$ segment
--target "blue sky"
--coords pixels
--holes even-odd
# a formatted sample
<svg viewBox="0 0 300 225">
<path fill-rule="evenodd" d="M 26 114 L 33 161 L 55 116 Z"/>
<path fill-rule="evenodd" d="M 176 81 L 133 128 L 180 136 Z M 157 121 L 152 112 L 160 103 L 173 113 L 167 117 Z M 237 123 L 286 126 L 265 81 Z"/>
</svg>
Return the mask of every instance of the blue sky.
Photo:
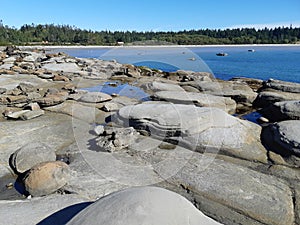
<svg viewBox="0 0 300 225">
<path fill-rule="evenodd" d="M 241 0 L 172 0 L 128 0 L 124 1 L 118 0 L 52 0 L 48 1 L 38 0 L 0 0 L 0 18 L 5 25 L 19 27 L 24 24 L 52 24 L 50 23 L 74 25 L 79 28 L 95 30 L 109 30 L 113 31 L 117 30 L 156 31 L 172 31 L 196 29 L 218 29 L 240 27 L 256 27 L 256 28 L 293 25 L 294 26 L 300 27 L 300 0 L 253 0 L 249 1 Z"/>
</svg>

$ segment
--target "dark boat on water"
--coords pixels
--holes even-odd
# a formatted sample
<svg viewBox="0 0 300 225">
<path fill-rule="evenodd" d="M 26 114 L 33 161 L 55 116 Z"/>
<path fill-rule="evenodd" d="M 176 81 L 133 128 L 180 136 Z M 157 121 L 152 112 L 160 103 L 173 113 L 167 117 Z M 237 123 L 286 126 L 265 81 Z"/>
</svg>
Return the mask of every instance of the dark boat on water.
<svg viewBox="0 0 300 225">
<path fill-rule="evenodd" d="M 228 56 L 228 53 L 221 52 L 219 53 L 215 54 L 218 56 Z"/>
</svg>

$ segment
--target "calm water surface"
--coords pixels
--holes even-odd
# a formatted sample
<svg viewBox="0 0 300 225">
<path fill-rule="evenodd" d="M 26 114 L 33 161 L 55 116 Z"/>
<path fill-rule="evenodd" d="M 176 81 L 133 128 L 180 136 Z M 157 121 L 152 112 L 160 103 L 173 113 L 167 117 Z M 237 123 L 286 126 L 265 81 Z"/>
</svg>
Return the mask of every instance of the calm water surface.
<svg viewBox="0 0 300 225">
<path fill-rule="evenodd" d="M 138 48 L 123 47 L 110 49 L 106 48 L 74 49 L 59 49 L 75 57 L 90 58 L 98 58 L 108 60 L 115 59 L 121 63 L 128 63 L 138 65 L 144 65 L 152 68 L 161 69 L 165 71 L 173 71 L 179 69 L 198 71 L 203 71 L 212 72 L 218 78 L 227 80 L 233 77 L 241 76 L 245 77 L 256 78 L 265 80 L 270 78 L 300 83 L 300 46 L 258 46 L 244 47 L 236 46 L 234 47 L 223 46 L 219 47 L 196 47 L 192 48 L 176 47 L 168 47 L 148 48 L 144 47 Z M 229 56 L 215 56 L 219 52 L 226 52 Z M 255 52 L 249 52 L 248 49 L 253 49 Z"/>
</svg>

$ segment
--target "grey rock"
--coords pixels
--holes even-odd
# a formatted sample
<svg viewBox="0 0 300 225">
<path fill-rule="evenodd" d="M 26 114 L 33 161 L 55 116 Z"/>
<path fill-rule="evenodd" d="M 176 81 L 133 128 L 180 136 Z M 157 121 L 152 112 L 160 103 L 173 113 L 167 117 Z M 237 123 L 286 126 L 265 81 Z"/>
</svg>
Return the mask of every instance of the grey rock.
<svg viewBox="0 0 300 225">
<path fill-rule="evenodd" d="M 236 104 L 235 101 L 230 98 L 228 98 L 201 93 L 194 93 L 182 91 L 159 91 L 161 92 L 156 92 L 154 96 L 158 99 L 179 104 L 193 104 L 197 106 L 204 107 L 214 107 L 222 109 L 227 112 L 230 113 L 234 113 L 236 108 Z"/>
<path fill-rule="evenodd" d="M 66 114 L 73 117 L 90 123 L 94 123 L 98 121 L 98 123 L 103 123 L 105 117 L 107 117 L 106 113 L 98 109 L 94 104 L 90 104 L 84 105 L 74 101 L 69 101 L 69 100 L 59 104 L 45 108 L 43 109 L 49 111 L 53 112 Z M 100 121 L 97 120 L 99 119 Z"/>
<path fill-rule="evenodd" d="M 44 110 L 39 109 L 41 110 L 35 110 L 27 112 L 21 115 L 20 118 L 23 120 L 30 120 L 37 117 L 44 115 Z"/>
<path fill-rule="evenodd" d="M 10 56 L 12 57 L 9 57 L 5 59 L 2 60 L 2 62 L 6 64 L 11 64 L 9 63 L 13 64 L 16 60 L 16 57 L 14 56 Z"/>
<path fill-rule="evenodd" d="M 84 225 L 105 224 L 109 225 L 122 224 L 138 225 L 143 224 L 162 225 L 160 224 L 185 225 L 197 225 L 201 224 L 214 225 L 221 224 L 206 216 L 198 210 L 188 201 L 183 197 L 173 192 L 157 187 L 140 187 L 138 188 L 132 188 L 113 193 L 97 201 L 82 211 L 71 220 L 67 225 Z"/>
<path fill-rule="evenodd" d="M 260 92 L 254 102 L 254 106 L 257 107 L 263 108 L 268 106 L 276 102 L 286 101 L 290 101 L 299 100 L 300 98 L 300 93 L 295 93 L 276 91 L 262 91 L 264 92 Z"/>
<path fill-rule="evenodd" d="M 270 79 L 262 84 L 265 89 L 269 89 L 268 88 L 276 90 L 285 92 L 300 93 L 300 84 L 298 83 L 282 81 L 273 79 Z"/>
<path fill-rule="evenodd" d="M 14 65 L 13 63 L 7 63 L 0 65 L 0 69 L 10 70 Z"/>
<path fill-rule="evenodd" d="M 106 104 L 105 102 L 101 108 L 101 110 L 105 111 L 106 112 L 110 112 L 119 110 L 120 108 L 119 104 L 112 102 L 107 102 Z"/>
<path fill-rule="evenodd" d="M 98 92 L 89 92 L 85 94 L 79 99 L 79 101 L 91 103 L 95 103 L 108 101 L 112 100 L 112 97 L 109 95 L 104 93 Z"/>
<path fill-rule="evenodd" d="M 45 144 L 40 142 L 33 142 L 25 145 L 11 155 L 10 160 L 10 165 L 13 170 L 17 173 L 23 173 L 39 163 L 49 161 L 54 161 L 56 160 L 56 156 L 54 150 L 49 147 Z"/>
<path fill-rule="evenodd" d="M 300 156 L 300 135 L 299 137 L 300 129 L 300 121 L 290 120 L 286 120 L 288 121 L 284 121 L 277 123 L 273 124 L 271 129 L 272 129 L 274 136 L 273 135 L 273 140 L 278 144 L 286 151 L 292 154 L 296 154 L 296 155 Z"/>
<path fill-rule="evenodd" d="M 197 81 L 193 82 L 185 82 L 181 84 L 185 86 L 189 85 L 199 90 L 200 91 L 205 93 L 219 96 L 230 97 L 236 101 L 238 103 L 252 103 L 255 99 L 257 95 L 247 84 L 241 82 L 227 81 Z"/>
<path fill-rule="evenodd" d="M 166 162 L 165 169 L 185 159 L 184 168 L 167 181 L 186 189 L 181 192 L 188 192 L 192 197 L 193 201 L 198 202 L 200 209 L 206 212 L 214 218 L 223 221 L 227 224 L 255 224 L 261 222 L 257 224 L 287 224 L 292 225 L 294 221 L 294 213 L 292 199 L 292 192 L 286 183 L 282 180 L 236 165 L 202 155 L 197 155 L 187 156 L 188 152 L 179 151 L 168 151 L 170 161 Z M 160 174 L 164 174 L 162 165 L 157 171 Z"/>
<path fill-rule="evenodd" d="M 41 94 L 40 94 L 36 92 L 30 92 L 26 94 L 28 95 L 27 96 L 29 100 L 36 100 L 42 98 Z"/>
<path fill-rule="evenodd" d="M 144 84 L 141 87 L 146 90 L 150 89 L 151 90 L 156 92 L 157 91 L 184 91 L 184 89 L 178 85 L 177 84 L 165 83 L 155 81 L 150 83 Z"/>
<path fill-rule="evenodd" d="M 261 128 L 257 125 L 239 119 L 231 116 L 221 110 L 216 108 L 196 107 L 192 105 L 172 104 L 164 103 L 152 103 L 135 105 L 133 106 L 125 106 L 118 111 L 113 119 L 117 123 L 125 125 L 129 124 L 140 131 L 147 132 L 153 137 L 166 140 L 172 140 L 183 146 L 187 146 L 192 149 L 198 151 L 212 147 L 218 149 L 222 154 L 231 155 L 245 159 L 266 162 L 266 151 L 260 143 L 260 134 Z"/>
<path fill-rule="evenodd" d="M 116 128 L 106 127 L 108 128 L 104 128 L 104 132 L 102 133 L 103 135 L 97 138 L 98 144 L 101 150 L 112 152 L 119 151 L 125 148 L 126 148 L 133 143 L 138 138 L 138 134 L 135 129 L 131 127 L 125 128 Z"/>
<path fill-rule="evenodd" d="M 94 128 L 94 132 L 98 135 L 99 135 L 103 134 L 105 130 L 103 125 L 99 125 Z"/>
<path fill-rule="evenodd" d="M 81 68 L 76 65 L 78 64 L 74 63 L 67 63 L 61 62 L 63 63 L 48 63 L 43 65 L 42 68 L 47 70 L 54 71 L 60 71 L 73 73 L 80 72 L 81 70 Z"/>
<path fill-rule="evenodd" d="M 299 120 L 300 118 L 300 101 L 298 100 L 294 101 L 287 101 L 277 102 L 271 105 L 263 110 L 264 115 L 270 119 L 272 121 L 292 120 Z"/>
<path fill-rule="evenodd" d="M 52 149 L 60 149 L 64 147 L 69 145 L 75 141 L 74 133 L 74 129 L 72 125 L 76 121 L 77 129 L 80 129 L 77 127 L 82 127 L 81 121 L 77 120 L 66 115 L 53 113 L 49 112 L 42 117 L 38 117 L 33 120 L 21 121 L 23 120 L 13 121 L 1 121 L 0 138 L 0 163 L 6 163 L 10 156 L 12 154 L 18 149 L 22 148 L 23 146 L 27 145 L 29 140 L 33 143 L 39 142 L 44 143 L 47 139 L 47 145 Z"/>
<path fill-rule="evenodd" d="M 5 88 L 0 88 L 0 94 L 2 94 L 6 92 L 8 90 Z"/>
<path fill-rule="evenodd" d="M 25 199 L 25 200 L 0 201 L 0 224 L 13 224 L 24 225 L 44 223 L 65 224 L 83 208 L 89 204 L 90 200 L 81 196 L 73 194 L 67 195 L 51 195 L 40 198 Z M 67 213 L 57 214 L 55 213 L 61 212 L 67 209 Z"/>
<path fill-rule="evenodd" d="M 27 104 L 25 108 L 28 108 L 33 111 L 38 110 L 40 110 L 40 106 L 37 104 L 39 103 L 33 102 L 31 103 L 28 104 L 28 106 Z"/>
<path fill-rule="evenodd" d="M 71 174 L 69 167 L 66 163 L 59 161 L 52 162 L 44 162 L 36 165 L 32 167 L 26 175 L 23 181 L 25 186 L 26 191 L 33 196 L 42 196 L 47 195 L 53 193 L 64 186 L 70 178 Z"/>
<path fill-rule="evenodd" d="M 22 111 L 11 112 L 6 115 L 8 118 L 14 119 L 18 119 L 19 118 L 24 114 L 28 112 L 30 112 L 30 110 L 20 110 Z"/>
<path fill-rule="evenodd" d="M 25 83 L 24 82 L 20 83 L 17 87 L 18 89 L 22 91 L 23 94 L 30 92 L 36 91 L 34 90 L 36 89 L 34 85 L 30 83 Z"/>
<path fill-rule="evenodd" d="M 36 75 L 40 78 L 46 79 L 50 79 L 54 78 L 55 75 L 51 73 L 46 73 L 48 74 L 45 73 L 40 74 Z"/>
</svg>

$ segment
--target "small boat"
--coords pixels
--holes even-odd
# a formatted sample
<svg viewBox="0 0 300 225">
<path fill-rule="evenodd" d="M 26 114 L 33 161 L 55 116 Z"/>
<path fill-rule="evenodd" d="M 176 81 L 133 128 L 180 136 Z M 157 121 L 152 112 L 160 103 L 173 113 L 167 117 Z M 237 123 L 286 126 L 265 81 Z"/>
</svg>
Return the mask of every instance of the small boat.
<svg viewBox="0 0 300 225">
<path fill-rule="evenodd" d="M 221 52 L 219 53 L 215 54 L 218 56 L 228 56 L 228 53 Z"/>
<path fill-rule="evenodd" d="M 255 52 L 255 50 L 253 49 L 248 49 L 248 52 Z"/>
<path fill-rule="evenodd" d="M 189 60 L 194 61 L 197 59 L 193 57 L 191 58 L 189 58 Z"/>
</svg>

